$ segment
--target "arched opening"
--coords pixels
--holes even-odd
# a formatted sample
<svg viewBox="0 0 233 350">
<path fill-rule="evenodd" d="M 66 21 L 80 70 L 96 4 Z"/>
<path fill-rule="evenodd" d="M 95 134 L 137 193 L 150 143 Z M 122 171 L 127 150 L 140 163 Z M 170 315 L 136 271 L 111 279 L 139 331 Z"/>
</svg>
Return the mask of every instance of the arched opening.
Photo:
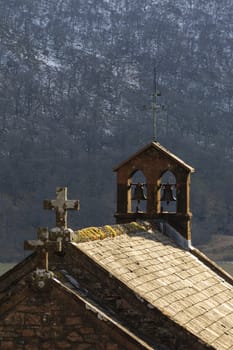
<svg viewBox="0 0 233 350">
<path fill-rule="evenodd" d="M 169 170 L 164 173 L 163 174 L 160 179 L 161 180 L 160 187 L 160 209 L 161 213 L 164 212 L 174 213 L 177 211 L 176 196 L 176 178 L 174 174 L 170 171 Z"/>
<path fill-rule="evenodd" d="M 135 171 L 129 180 L 129 206 L 128 211 L 131 212 L 137 213 L 142 212 L 146 212 L 147 210 L 147 192 L 146 179 L 142 171 Z"/>
</svg>

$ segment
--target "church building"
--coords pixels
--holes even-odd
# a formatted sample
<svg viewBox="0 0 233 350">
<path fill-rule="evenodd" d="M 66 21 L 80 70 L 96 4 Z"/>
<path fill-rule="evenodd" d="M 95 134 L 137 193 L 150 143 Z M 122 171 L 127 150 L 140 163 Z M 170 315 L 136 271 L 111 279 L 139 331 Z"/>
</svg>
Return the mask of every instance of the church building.
<svg viewBox="0 0 233 350">
<path fill-rule="evenodd" d="M 67 210 L 79 210 L 79 201 L 67 199 L 67 188 L 57 188 L 56 199 L 44 201 L 44 208 L 54 210 L 56 214 L 56 227 L 49 229 L 39 229 L 37 239 L 25 242 L 25 249 L 33 252 L 0 278 L 0 350 L 57 350 L 61 349 L 80 350 L 136 350 L 140 349 L 171 350 L 233 350 L 233 278 L 198 250 L 192 246 L 190 200 L 191 175 L 195 170 L 155 141 L 150 143 L 113 169 L 117 176 L 117 193 L 116 224 L 99 227 L 89 227 L 78 230 L 68 228 Z"/>
</svg>

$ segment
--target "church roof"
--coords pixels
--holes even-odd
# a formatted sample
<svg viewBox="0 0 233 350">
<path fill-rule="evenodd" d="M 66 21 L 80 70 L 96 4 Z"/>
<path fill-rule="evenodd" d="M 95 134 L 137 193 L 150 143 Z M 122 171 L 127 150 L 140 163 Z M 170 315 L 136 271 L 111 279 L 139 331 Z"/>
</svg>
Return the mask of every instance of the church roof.
<svg viewBox="0 0 233 350">
<path fill-rule="evenodd" d="M 139 156 L 150 149 L 154 149 L 160 152 L 164 155 L 177 163 L 182 167 L 189 171 L 189 172 L 193 172 L 196 170 L 178 157 L 161 145 L 160 143 L 154 141 L 148 144 L 133 155 L 129 158 L 122 162 L 112 170 L 117 171 L 118 171 L 121 167 L 125 165 L 133 159 L 138 156 Z"/>
<path fill-rule="evenodd" d="M 68 243 L 66 254 L 52 261 L 50 265 L 54 274 L 52 278 L 53 286 L 66 295 L 66 301 L 70 298 L 95 314 L 97 323 L 101 320 L 107 321 L 109 325 L 131 342 L 143 349 L 178 349 L 180 345 L 173 345 L 173 340 L 168 339 L 165 347 L 158 345 L 159 338 L 163 342 L 163 333 L 181 340 L 185 344 L 184 349 L 205 349 L 228 350 L 232 349 L 233 339 L 233 279 L 196 250 L 186 250 L 181 248 L 171 239 L 147 223 L 143 222 L 133 222 L 127 224 L 85 228 L 76 232 L 73 242 Z M 1 315 L 11 307 L 11 314 L 14 309 L 14 303 L 18 304 L 21 296 L 21 288 L 26 288 L 28 277 L 36 268 L 37 256 L 35 252 L 0 278 L 0 297 Z M 119 294 L 120 290 L 127 296 L 127 300 L 132 300 L 134 308 L 124 313 L 124 308 L 129 306 L 118 304 L 116 311 L 112 306 L 120 303 Z M 134 317 L 129 315 L 134 311 L 139 314 L 142 327 L 146 324 L 145 333 L 143 329 L 131 328 Z M 159 320 L 157 325 L 152 322 L 152 334 L 149 324 L 154 317 Z M 102 288 L 109 288 L 109 282 L 113 289 L 106 290 Z M 129 320 L 129 324 L 124 322 L 124 317 Z M 27 296 L 31 293 L 28 287 Z"/>
<path fill-rule="evenodd" d="M 124 233 L 113 237 L 78 243 L 72 243 L 75 247 L 123 283 L 151 308 L 156 308 L 173 321 L 186 329 L 204 342 L 219 350 L 232 349 L 233 339 L 233 291 L 232 284 L 233 280 L 231 277 L 225 278 L 217 273 L 210 261 L 198 258 L 192 252 L 180 248 L 168 237 L 156 230 L 143 230 L 139 229 L 132 232 Z"/>
</svg>

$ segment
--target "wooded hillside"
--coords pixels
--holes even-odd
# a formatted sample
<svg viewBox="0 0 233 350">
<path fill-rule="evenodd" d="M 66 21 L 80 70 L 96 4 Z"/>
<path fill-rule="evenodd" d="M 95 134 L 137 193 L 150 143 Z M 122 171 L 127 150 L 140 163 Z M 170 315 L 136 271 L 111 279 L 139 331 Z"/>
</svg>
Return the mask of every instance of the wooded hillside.
<svg viewBox="0 0 233 350">
<path fill-rule="evenodd" d="M 152 129 L 151 94 L 153 90 L 153 72 L 155 61 L 157 66 L 158 87 L 162 94 L 159 103 L 165 105 L 165 110 L 158 112 L 158 141 L 197 169 L 192 180 L 193 243 L 204 243 L 214 234 L 232 234 L 233 214 L 232 174 L 233 170 L 233 125 L 232 121 L 233 47 L 233 3 L 229 0 L 185 0 L 174 2 L 167 0 L 58 0 L 1 0 L 0 8 L 0 177 L 1 257 L 6 258 L 22 254 L 22 243 L 25 238 L 35 237 L 37 226 L 52 226 L 55 221 L 51 213 L 43 212 L 41 200 L 54 198 L 56 186 L 68 186 L 70 198 L 78 198 L 81 202 L 81 211 L 71 219 L 70 225 L 76 227 L 112 223 L 115 209 L 115 176 L 112 172 L 112 167 L 152 140 Z"/>
</svg>

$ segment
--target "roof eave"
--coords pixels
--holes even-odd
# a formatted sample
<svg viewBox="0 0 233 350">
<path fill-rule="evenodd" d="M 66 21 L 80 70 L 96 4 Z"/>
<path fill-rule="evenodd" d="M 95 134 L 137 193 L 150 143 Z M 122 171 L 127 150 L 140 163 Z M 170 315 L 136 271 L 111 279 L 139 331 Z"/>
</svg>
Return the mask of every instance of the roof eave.
<svg viewBox="0 0 233 350">
<path fill-rule="evenodd" d="M 195 171 L 195 169 L 186 163 L 178 157 L 171 152 L 167 150 L 164 146 L 160 145 L 160 143 L 155 141 L 152 141 L 141 149 L 135 153 L 130 157 L 129 158 L 122 162 L 117 166 L 113 168 L 113 171 L 116 172 L 123 166 L 142 153 L 151 147 L 163 152 L 166 155 L 178 163 L 187 170 L 189 171 L 187 172 L 194 173 Z"/>
</svg>

